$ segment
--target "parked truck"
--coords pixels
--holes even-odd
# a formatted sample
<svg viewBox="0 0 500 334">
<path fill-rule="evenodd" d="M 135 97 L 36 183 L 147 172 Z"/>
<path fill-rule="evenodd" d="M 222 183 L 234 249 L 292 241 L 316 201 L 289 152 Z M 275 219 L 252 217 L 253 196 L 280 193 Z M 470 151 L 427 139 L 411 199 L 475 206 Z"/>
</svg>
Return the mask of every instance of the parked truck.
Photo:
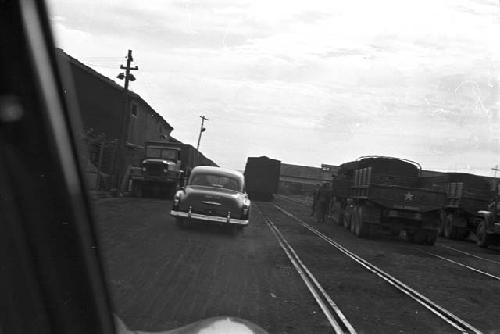
<svg viewBox="0 0 500 334">
<path fill-rule="evenodd" d="M 149 141 L 145 143 L 144 152 L 144 158 L 140 161 L 140 166 L 129 169 L 129 187 L 133 195 L 138 197 L 147 196 L 162 196 L 170 197 L 174 194 L 183 175 L 181 167 L 181 157 L 180 159 L 181 150 L 167 142 L 161 142 Z"/>
<path fill-rule="evenodd" d="M 479 210 L 485 209 L 490 201 L 491 194 L 489 182 L 484 177 L 467 173 L 444 173 L 443 175 L 431 178 L 423 178 L 423 183 L 428 186 L 440 187 L 447 193 L 447 199 L 441 213 L 441 219 L 440 234 L 449 239 L 462 240 L 471 232 L 475 232 L 477 228 L 477 214 Z"/>
<path fill-rule="evenodd" d="M 184 184 L 192 169 L 196 166 L 216 166 L 216 164 L 199 152 L 191 145 L 178 142 L 167 142 L 149 141 L 145 143 L 144 155 L 138 166 L 129 166 L 125 179 L 128 183 L 128 189 L 133 196 L 141 197 L 146 196 L 153 196 L 172 197 L 178 187 Z"/>
<path fill-rule="evenodd" d="M 491 245 L 500 245 L 500 189 L 497 183 L 495 186 L 496 190 L 494 194 L 493 199 L 489 204 L 486 209 L 480 210 L 477 213 L 475 220 L 477 243 L 479 247 L 485 248 Z"/>
<path fill-rule="evenodd" d="M 245 178 L 246 190 L 251 200 L 273 201 L 273 194 L 277 194 L 280 178 L 280 168 L 281 162 L 278 160 L 269 158 L 265 156 L 259 157 L 248 157 L 244 172 Z"/>
<path fill-rule="evenodd" d="M 437 237 L 440 224 L 440 211 L 446 199 L 446 193 L 438 189 L 419 188 L 420 165 L 411 161 L 389 157 L 375 156 L 369 156 L 341 165 L 337 176 L 332 182 L 334 198 L 332 208 L 334 212 L 333 216 L 358 237 L 368 237 L 377 228 L 388 229 L 393 235 L 399 235 L 403 230 L 408 239 L 417 243 L 433 245 Z"/>
</svg>

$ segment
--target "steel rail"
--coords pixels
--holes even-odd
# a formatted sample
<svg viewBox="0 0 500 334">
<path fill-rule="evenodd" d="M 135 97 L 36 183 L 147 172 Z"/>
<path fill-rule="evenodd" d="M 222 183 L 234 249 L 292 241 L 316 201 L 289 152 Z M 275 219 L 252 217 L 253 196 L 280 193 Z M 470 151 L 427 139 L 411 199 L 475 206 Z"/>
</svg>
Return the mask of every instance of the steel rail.
<svg viewBox="0 0 500 334">
<path fill-rule="evenodd" d="M 394 277 L 356 254 L 350 251 L 337 242 L 286 210 L 275 204 L 273 204 L 280 212 L 293 219 L 347 256 L 369 271 L 373 273 L 424 307 L 450 325 L 462 333 L 470 333 L 481 334 L 481 331 L 444 308 L 440 306 L 423 295 Z"/>
<path fill-rule="evenodd" d="M 482 270 L 473 267 L 454 260 L 448 258 L 434 253 L 428 252 L 423 252 L 422 250 L 422 253 L 430 255 L 451 263 L 464 268 L 483 275 L 493 279 L 500 280 L 500 277 Z"/>
<path fill-rule="evenodd" d="M 500 265 L 500 262 L 490 259 L 479 256 L 475 254 L 470 253 L 462 250 L 456 249 L 456 248 L 445 245 L 439 244 L 438 247 L 449 249 L 454 251 L 460 253 L 482 260 L 493 263 L 499 265 Z"/>
<path fill-rule="evenodd" d="M 482 270 L 459 262 L 437 254 L 429 252 L 422 252 L 424 253 L 441 259 L 454 264 L 475 272 L 486 276 L 490 278 L 500 280 L 500 277 L 498 276 Z M 494 260 L 481 257 L 477 255 L 454 248 L 449 246 L 443 245 L 437 245 L 440 247 L 452 250 L 478 259 L 490 262 L 496 264 L 500 265 L 500 262 Z M 280 195 L 280 197 L 293 202 L 301 204 L 305 204 L 304 202 L 288 197 L 289 196 Z"/>
<path fill-rule="evenodd" d="M 290 244 L 272 221 L 259 210 L 258 210 L 269 228 L 277 240 L 280 246 L 283 250 L 308 289 L 326 317 L 330 324 L 336 334 L 356 334 L 356 331 L 336 304 L 323 288 L 311 272 L 303 262 Z"/>
</svg>

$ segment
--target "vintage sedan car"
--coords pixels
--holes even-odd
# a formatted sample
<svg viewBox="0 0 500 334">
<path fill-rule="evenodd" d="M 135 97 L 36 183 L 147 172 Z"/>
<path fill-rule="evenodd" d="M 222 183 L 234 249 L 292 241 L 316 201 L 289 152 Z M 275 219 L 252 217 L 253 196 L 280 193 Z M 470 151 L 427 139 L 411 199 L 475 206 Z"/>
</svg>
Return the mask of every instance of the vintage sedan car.
<svg viewBox="0 0 500 334">
<path fill-rule="evenodd" d="M 190 175 L 186 186 L 175 194 L 173 201 L 173 206 L 170 214 L 176 218 L 177 223 L 180 227 L 184 227 L 194 221 L 216 223 L 231 226 L 236 229 L 247 226 L 249 221 L 250 207 L 250 201 L 245 191 L 244 177 L 242 173 L 232 170 L 218 167 L 204 166 L 198 166 L 193 169 Z"/>
</svg>

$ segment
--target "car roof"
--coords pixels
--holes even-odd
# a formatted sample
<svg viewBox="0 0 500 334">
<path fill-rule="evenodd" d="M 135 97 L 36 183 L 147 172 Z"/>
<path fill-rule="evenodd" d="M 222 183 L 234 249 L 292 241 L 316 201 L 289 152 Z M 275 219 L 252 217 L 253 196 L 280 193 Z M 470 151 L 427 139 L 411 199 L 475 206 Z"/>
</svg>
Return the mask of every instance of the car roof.
<svg viewBox="0 0 500 334">
<path fill-rule="evenodd" d="M 191 175 L 201 173 L 209 173 L 218 174 L 222 175 L 235 177 L 243 180 L 244 178 L 243 174 L 241 172 L 234 170 L 220 167 L 210 166 L 197 166 L 191 171 Z"/>
</svg>

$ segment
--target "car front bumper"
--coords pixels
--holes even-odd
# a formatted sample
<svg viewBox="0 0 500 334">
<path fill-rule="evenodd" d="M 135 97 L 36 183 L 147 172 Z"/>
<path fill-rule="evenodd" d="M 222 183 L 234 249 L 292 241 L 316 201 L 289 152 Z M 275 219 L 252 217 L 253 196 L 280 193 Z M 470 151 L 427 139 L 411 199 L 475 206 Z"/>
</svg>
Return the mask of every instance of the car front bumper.
<svg viewBox="0 0 500 334">
<path fill-rule="evenodd" d="M 171 210 L 170 213 L 171 216 L 190 219 L 194 220 L 212 222 L 222 223 L 229 224 L 248 225 L 248 219 L 246 220 L 237 219 L 230 217 L 226 217 L 206 215 L 196 213 Z"/>
</svg>

